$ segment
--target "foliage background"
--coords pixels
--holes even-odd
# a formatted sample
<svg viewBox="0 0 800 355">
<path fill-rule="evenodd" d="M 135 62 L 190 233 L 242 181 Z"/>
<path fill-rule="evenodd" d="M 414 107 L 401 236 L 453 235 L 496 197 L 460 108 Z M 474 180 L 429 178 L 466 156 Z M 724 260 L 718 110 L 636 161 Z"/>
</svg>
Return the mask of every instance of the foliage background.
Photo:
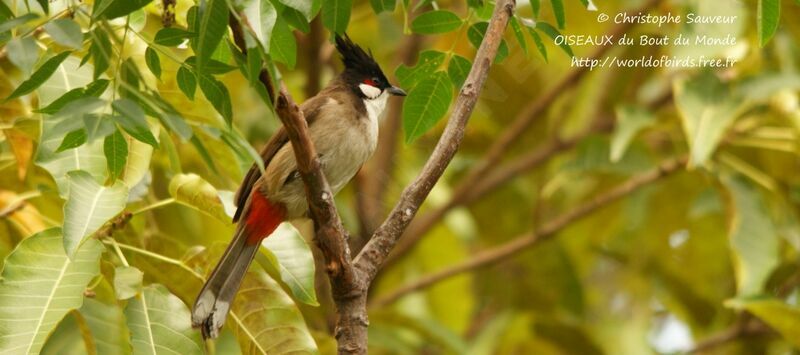
<svg viewBox="0 0 800 355">
<path fill-rule="evenodd" d="M 623 354 L 672 353 L 706 346 L 709 353 L 794 353 L 800 345 L 800 309 L 798 305 L 800 226 L 798 219 L 800 196 L 799 24 L 800 8 L 794 2 L 671 0 L 658 5 L 652 12 L 739 15 L 731 26 L 637 25 L 628 34 L 731 33 L 739 39 L 735 46 L 613 47 L 608 55 L 631 58 L 665 54 L 738 58 L 737 66 L 720 70 L 636 68 L 592 70 L 560 90 L 546 109 L 503 155 L 501 167 L 557 139 L 580 138 L 475 202 L 454 207 L 418 244 L 385 269 L 370 294 L 374 300 L 424 275 L 464 261 L 526 233 L 665 160 L 689 155 L 688 168 L 632 193 L 558 232 L 553 238 L 489 266 L 474 269 L 370 310 L 370 350 L 375 353 L 600 353 Z M 98 2 L 130 17 L 89 19 L 98 4 L 60 1 L 49 3 L 50 18 L 72 6 L 82 36 L 70 36 L 72 25 L 40 17 L 2 30 L 0 96 L 6 98 L 57 54 L 75 49 L 35 91 L 1 103 L 0 254 L 4 259 L 0 297 L 0 349 L 8 353 L 188 353 L 334 352 L 333 315 L 326 278 L 313 268 L 312 247 L 288 227 L 268 241 L 251 272 L 220 340 L 204 345 L 189 325 L 188 306 L 231 235 L 231 197 L 260 147 L 279 124 L 252 85 L 246 57 L 242 71 L 219 19 L 209 15 L 205 36 L 225 35 L 220 47 L 180 46 L 158 36 L 167 21 L 184 30 L 193 1 L 177 0 L 169 20 L 160 1 L 128 13 L 120 1 Z M 404 134 L 388 171 L 365 170 L 336 200 L 356 247 L 370 230 L 358 199 L 367 199 L 381 216 L 424 163 L 444 124 L 442 103 L 419 111 L 408 106 L 425 96 L 451 97 L 458 85 L 454 53 L 471 59 L 475 34 L 464 26 L 485 20 L 491 3 L 446 1 L 407 4 L 391 1 L 257 2 L 264 25 L 272 15 L 275 26 L 248 44 L 256 46 L 300 103 L 341 68 L 327 39 L 327 29 L 346 27 L 354 41 L 371 49 L 390 77 L 411 92 L 402 115 Z M 599 22 L 583 1 L 542 1 L 537 15 L 534 2 L 518 2 L 518 13 L 524 48 L 510 26 L 505 36 L 506 58 L 497 59 L 459 154 L 422 209 L 422 214 L 449 202 L 458 183 L 524 109 L 573 71 L 569 57 L 549 40 L 543 22 L 566 34 L 602 35 L 614 25 Z M 94 74 L 105 58 L 107 67 L 96 74 L 110 81 L 98 99 L 81 99 L 60 110 L 37 112 L 72 89 L 103 84 Z M 413 19 L 436 8 L 457 13 L 458 27 L 436 18 L 428 31 Z M 418 52 L 436 50 L 447 60 L 440 72 L 412 71 L 427 63 Z M 15 17 L 41 12 L 41 2 L 3 1 Z M 608 15 L 641 6 L 644 2 L 620 0 L 594 3 Z M 381 197 L 365 193 L 362 184 L 389 177 Z M 180 80 L 180 67 L 201 82 L 190 101 L 185 76 Z M 527 30 L 533 18 L 548 60 Z M 594 46 L 572 46 L 575 56 L 591 56 Z M 783 20 L 770 41 L 779 16 L 769 11 L 777 3 Z M 183 62 L 191 54 L 200 58 L 192 65 Z M 103 33 L 111 39 L 103 56 Z M 223 1 L 206 1 L 207 6 L 225 6 Z M 412 31 L 429 33 L 410 40 Z"/>
</svg>

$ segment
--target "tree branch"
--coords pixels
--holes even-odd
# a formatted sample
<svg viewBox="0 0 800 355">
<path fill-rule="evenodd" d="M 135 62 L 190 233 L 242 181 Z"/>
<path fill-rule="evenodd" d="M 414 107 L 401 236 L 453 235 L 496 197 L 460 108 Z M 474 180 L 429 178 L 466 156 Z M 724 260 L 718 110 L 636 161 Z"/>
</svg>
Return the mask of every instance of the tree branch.
<svg viewBox="0 0 800 355">
<path fill-rule="evenodd" d="M 457 98 L 447 125 L 434 150 L 419 175 L 403 192 L 399 201 L 386 220 L 375 232 L 372 238 L 356 258 L 355 263 L 358 269 L 363 271 L 368 282 L 373 279 L 381 267 L 400 236 L 413 218 L 419 208 L 454 156 L 464 136 L 464 131 L 486 79 L 509 19 L 514 12 L 515 0 L 498 0 L 485 35 L 476 55 L 472 68 Z"/>
<path fill-rule="evenodd" d="M 315 224 L 315 240 L 324 257 L 326 268 L 332 287 L 332 292 L 338 315 L 336 333 L 340 353 L 366 353 L 367 334 L 366 295 L 366 284 L 351 262 L 349 247 L 347 243 L 347 234 L 338 215 L 330 188 L 321 168 L 314 145 L 309 136 L 307 123 L 302 112 L 287 91 L 283 84 L 275 105 L 276 112 L 286 131 L 293 148 L 298 169 L 304 183 L 310 214 Z M 244 39 L 244 33 L 239 21 L 232 15 L 229 20 L 229 25 L 232 30 L 235 44 L 245 55 L 247 50 Z M 274 90 L 268 70 L 262 68 L 259 79 L 266 86 L 271 98 L 274 98 Z M 246 24 L 246 18 L 239 14 L 242 22 Z"/>
<path fill-rule="evenodd" d="M 528 171 L 535 169 L 551 160 L 555 156 L 573 148 L 591 134 L 607 132 L 613 128 L 613 118 L 601 117 L 590 126 L 572 137 L 566 139 L 555 136 L 535 150 L 499 167 L 495 167 L 492 172 L 486 172 L 484 176 L 472 178 L 466 177 L 457 184 L 450 200 L 446 203 L 435 208 L 413 221 L 390 256 L 387 264 L 391 263 L 408 253 L 424 235 L 440 221 L 453 209 L 460 206 L 467 205 L 480 199 L 512 179 Z M 647 107 L 652 110 L 657 110 L 672 100 L 673 96 L 670 91 L 648 103 Z"/>
<path fill-rule="evenodd" d="M 571 224 L 612 203 L 631 194 L 637 190 L 677 171 L 685 165 L 686 159 L 680 158 L 665 162 L 655 169 L 643 174 L 631 178 L 622 184 L 567 212 L 555 218 L 538 230 L 532 233 L 518 237 L 504 244 L 478 253 L 472 256 L 466 261 L 420 278 L 385 295 L 374 301 L 374 305 L 379 307 L 392 303 L 406 294 L 420 290 L 440 281 L 465 272 L 506 260 L 510 257 L 554 236 L 560 231 Z"/>
<path fill-rule="evenodd" d="M 759 320 L 745 313 L 738 321 L 728 328 L 699 341 L 695 344 L 693 348 L 687 351 L 686 354 L 691 354 L 704 353 L 739 339 L 749 337 L 759 336 L 772 333 L 771 329 Z"/>
<path fill-rule="evenodd" d="M 574 137 L 565 138 L 554 137 L 535 150 L 516 159 L 491 172 L 488 176 L 470 185 L 465 181 L 460 182 L 454 190 L 462 193 L 453 193 L 452 198 L 446 203 L 422 215 L 411 224 L 391 255 L 388 262 L 390 263 L 409 252 L 424 235 L 447 215 L 454 208 L 470 204 L 480 199 L 504 184 L 523 173 L 537 168 L 559 154 L 570 150 L 589 135 L 610 129 L 608 123 L 603 125 L 595 125 L 578 133 Z"/>
</svg>

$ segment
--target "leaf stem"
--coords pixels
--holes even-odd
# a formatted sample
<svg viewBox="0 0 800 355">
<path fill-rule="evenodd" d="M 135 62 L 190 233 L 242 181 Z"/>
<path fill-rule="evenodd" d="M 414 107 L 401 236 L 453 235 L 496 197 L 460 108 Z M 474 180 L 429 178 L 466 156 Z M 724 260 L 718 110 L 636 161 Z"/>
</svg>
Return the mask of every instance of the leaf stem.
<svg viewBox="0 0 800 355">
<path fill-rule="evenodd" d="M 150 47 L 166 57 L 171 60 L 183 67 L 186 67 L 187 69 L 191 69 L 185 62 L 162 48 L 161 46 L 156 44 L 153 40 L 149 39 L 139 32 L 135 30 L 131 29 L 131 32 L 137 36 Z"/>
<path fill-rule="evenodd" d="M 130 266 L 119 245 L 116 241 L 115 239 L 108 237 L 110 238 L 105 238 L 103 242 L 112 246 L 115 251 L 115 252 L 122 262 L 125 267 L 129 267 Z M 111 242 L 106 242 L 106 240 L 108 240 Z"/>
<path fill-rule="evenodd" d="M 124 249 L 136 253 L 170 264 L 177 266 L 183 269 L 202 280 L 206 279 L 205 278 L 180 260 L 170 258 L 150 251 L 129 245 L 122 243 L 117 243 L 114 239 L 108 238 L 112 241 L 103 240 L 103 243 L 112 245 L 119 249 Z"/>
<path fill-rule="evenodd" d="M 177 201 L 173 198 L 166 198 L 168 199 L 161 200 L 133 212 L 132 213 L 133 215 L 137 215 L 154 209 L 169 205 Z"/>
</svg>

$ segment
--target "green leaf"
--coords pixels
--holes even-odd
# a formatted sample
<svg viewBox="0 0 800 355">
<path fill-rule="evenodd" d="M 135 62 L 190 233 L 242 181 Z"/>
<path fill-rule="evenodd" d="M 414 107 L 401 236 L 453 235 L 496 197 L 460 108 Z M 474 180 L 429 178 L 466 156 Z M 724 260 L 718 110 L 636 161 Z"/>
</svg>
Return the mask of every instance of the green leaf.
<svg viewBox="0 0 800 355">
<path fill-rule="evenodd" d="M 0 2 L 0 20 L 6 20 L 14 17 L 14 14 L 12 10 L 4 3 L 6 2 Z"/>
<path fill-rule="evenodd" d="M 119 130 L 115 130 L 115 132 L 105 138 L 104 145 L 104 153 L 106 158 L 109 174 L 111 179 L 114 180 L 121 175 L 126 163 L 128 152 L 128 147 L 126 139 Z"/>
<path fill-rule="evenodd" d="M 80 146 L 87 142 L 87 133 L 85 129 L 81 128 L 70 132 L 66 135 L 59 146 L 56 150 L 56 153 L 59 153 L 65 150 L 75 148 Z"/>
<path fill-rule="evenodd" d="M 529 35 L 532 39 L 537 49 L 542 56 L 546 63 L 548 61 L 548 57 L 546 48 L 543 41 L 537 32 L 533 28 L 525 26 Z M 570 48 L 565 43 L 566 48 Z M 566 53 L 569 54 L 569 52 Z"/>
<path fill-rule="evenodd" d="M 121 115 L 119 116 L 114 116 L 115 120 L 119 123 L 126 132 L 136 139 L 152 146 L 157 149 L 159 144 L 151 132 L 143 111 L 136 102 L 128 99 L 117 99 L 112 104 L 113 109 Z"/>
<path fill-rule="evenodd" d="M 301 314 L 291 299 L 276 282 L 262 273 L 249 272 L 245 278 L 232 308 L 228 324 L 238 340 L 243 353 L 286 353 L 297 352 L 314 354 L 318 352 L 314 341 L 309 332 Z"/>
<path fill-rule="evenodd" d="M 304 353 L 315 354 L 319 352 L 300 312 L 293 301 L 278 284 L 254 265 L 247 274 L 233 303 L 225 327 L 235 335 L 243 354 L 265 354 Z M 201 275 L 193 270 L 208 270 L 218 260 L 207 252 L 203 252 L 191 258 L 188 265 L 180 260 L 174 260 L 174 263 L 156 262 L 151 259 L 140 259 L 143 267 L 149 265 L 144 271 L 148 276 L 152 276 L 157 282 L 170 283 L 170 289 L 186 303 L 192 303 L 204 280 Z"/>
<path fill-rule="evenodd" d="M 200 75 L 204 74 L 204 67 L 216 49 L 226 32 L 228 24 L 228 11 L 227 0 L 208 0 L 200 3 L 206 5 L 199 8 L 199 23 L 196 53 L 197 57 L 197 68 Z"/>
<path fill-rule="evenodd" d="M 564 7 L 563 0 L 551 0 L 551 4 L 553 9 L 553 12 L 556 18 L 557 24 L 559 29 L 564 29 L 566 20 L 565 12 Z"/>
<path fill-rule="evenodd" d="M 528 54 L 528 50 L 527 43 L 525 39 L 524 34 L 522 31 L 522 27 L 516 17 L 511 17 L 510 21 L 513 31 L 518 43 L 521 47 L 526 55 Z"/>
<path fill-rule="evenodd" d="M 304 33 L 309 33 L 310 29 L 310 25 L 308 21 L 303 14 L 296 10 L 288 7 L 284 7 L 281 13 L 280 17 L 286 21 L 288 25 Z"/>
<path fill-rule="evenodd" d="M 9 41 L 6 47 L 9 60 L 22 71 L 26 75 L 31 72 L 39 58 L 39 48 L 33 36 L 29 36 L 27 37 L 16 37 Z"/>
<path fill-rule="evenodd" d="M 780 16 L 781 0 L 758 0 L 757 18 L 758 24 L 758 34 L 760 46 L 765 46 L 775 34 L 778 28 L 780 21 Z"/>
<path fill-rule="evenodd" d="M 738 116 L 741 107 L 741 100 L 731 96 L 730 88 L 725 85 L 712 73 L 706 73 L 690 80 L 680 79 L 675 81 L 673 87 L 676 103 L 691 152 L 690 157 L 690 166 L 699 166 L 704 165 L 710 156 L 714 153 L 724 134 Z"/>
<path fill-rule="evenodd" d="M 104 247 L 97 240 L 89 240 L 78 250 L 72 259 L 67 257 L 62 246 L 61 229 L 51 228 L 23 240 L 5 260 L 0 286 L 0 328 L 5 330 L 0 337 L 0 352 L 11 354 L 38 354 L 48 336 L 55 328 L 58 322 L 71 310 L 81 307 L 85 288 L 92 278 L 99 274 L 99 259 Z"/>
<path fill-rule="evenodd" d="M 420 53 L 417 63 L 414 67 L 408 67 L 404 65 L 401 65 L 396 69 L 395 74 L 401 86 L 410 90 L 412 88 L 420 81 L 431 76 L 444 62 L 446 55 L 441 52 L 431 50 L 427 50 Z"/>
<path fill-rule="evenodd" d="M 542 22 L 536 22 L 536 29 L 542 31 L 547 35 L 555 41 L 561 34 L 557 29 L 550 25 L 546 23 Z M 574 54 L 570 46 L 564 42 L 558 46 L 570 57 L 574 57 Z"/>
<path fill-rule="evenodd" d="M 179 88 L 190 100 L 194 100 L 194 95 L 196 90 L 197 82 L 195 75 L 191 71 L 182 65 L 178 70 L 176 79 Z"/>
<path fill-rule="evenodd" d="M 71 19 L 55 19 L 45 24 L 43 27 L 46 31 L 56 43 L 75 49 L 79 49 L 82 47 L 83 37 L 81 30 L 80 25 Z"/>
<path fill-rule="evenodd" d="M 370 3 L 375 13 L 379 14 L 383 12 L 393 12 L 396 6 L 396 0 L 370 0 Z"/>
<path fill-rule="evenodd" d="M 258 85 L 263 85 L 260 81 L 260 74 L 263 64 L 262 60 L 261 51 L 256 48 L 253 48 L 247 52 L 247 78 L 252 88 Z"/>
<path fill-rule="evenodd" d="M 150 354 L 154 355 L 164 353 L 167 349 L 171 353 L 187 355 L 194 354 L 203 354 L 203 348 L 199 333 L 191 328 L 190 313 L 185 304 L 177 297 L 172 294 L 164 286 L 157 284 L 146 286 L 142 293 L 128 302 L 125 312 L 135 354 Z"/>
<path fill-rule="evenodd" d="M 63 242 L 65 250 L 70 257 L 74 256 L 86 237 L 97 231 L 102 225 L 122 211 L 127 203 L 128 190 L 120 181 L 109 187 L 99 185 L 89 173 L 79 170 L 68 173 L 69 187 L 69 193 L 64 208 Z"/>
<path fill-rule="evenodd" d="M 49 14 L 49 0 L 37 0 L 37 2 L 41 7 L 43 11 L 45 14 Z"/>
<path fill-rule="evenodd" d="M 143 7 L 153 0 L 100 0 L 95 3 L 92 16 L 96 19 L 102 16 L 111 19 L 127 15 Z"/>
<path fill-rule="evenodd" d="M 800 347 L 800 310 L 797 306 L 793 306 L 777 299 L 765 298 L 758 298 L 754 299 L 738 299 L 726 301 L 726 305 L 738 309 L 743 309 L 754 315 L 766 323 L 773 329 L 782 335 L 784 339 L 796 347 Z"/>
<path fill-rule="evenodd" d="M 299 232 L 287 223 L 283 223 L 269 238 L 262 240 L 262 246 L 268 249 L 270 264 L 279 272 L 281 279 L 289 288 L 296 299 L 306 304 L 317 306 L 318 304 L 314 284 L 315 266 L 312 252 Z"/>
<path fill-rule="evenodd" d="M 213 59 L 211 59 L 207 62 L 204 70 L 206 74 L 225 74 L 237 68 L 227 64 Z M 196 70 L 196 56 L 191 56 L 186 59 L 184 63 L 188 65 L 191 68 Z"/>
<path fill-rule="evenodd" d="M 168 127 L 170 131 L 177 133 L 181 140 L 185 141 L 191 138 L 193 134 L 191 128 L 180 115 L 172 112 L 168 112 L 160 115 L 163 124 Z"/>
<path fill-rule="evenodd" d="M 61 121 L 65 118 L 73 118 L 76 120 L 70 121 L 64 121 L 65 124 L 57 126 L 59 132 L 63 133 L 67 131 L 66 127 L 72 128 L 72 124 L 78 124 L 83 115 L 93 112 L 107 105 L 103 100 L 95 97 L 83 97 L 68 103 L 52 116 L 51 119 Z"/>
<path fill-rule="evenodd" d="M 228 91 L 224 84 L 210 75 L 200 74 L 199 77 L 199 85 L 206 98 L 223 117 L 229 127 L 232 123 L 232 108 L 231 99 Z"/>
<path fill-rule="evenodd" d="M 153 153 L 153 147 L 136 139 L 129 137 L 125 137 L 128 149 L 124 167 L 121 173 L 120 178 L 126 186 L 132 189 L 148 174 Z M 159 131 L 157 125 L 151 133 L 156 137 Z"/>
<path fill-rule="evenodd" d="M 449 77 L 453 84 L 457 88 L 461 88 L 463 85 L 468 75 L 471 68 L 471 62 L 466 58 L 454 53 L 450 60 L 447 71 Z"/>
<path fill-rule="evenodd" d="M 69 181 L 67 177 L 67 173 L 74 170 L 82 170 L 88 172 L 98 181 L 106 180 L 106 161 L 103 152 L 102 142 L 98 141 L 90 144 L 85 144 L 77 148 L 58 153 L 54 152 L 60 144 L 66 131 L 61 128 L 67 124 L 63 123 L 73 121 L 78 125 L 82 123 L 80 119 L 68 118 L 64 120 L 43 119 L 41 140 L 37 152 L 36 163 L 48 171 L 58 186 L 59 194 L 62 198 L 67 199 L 69 188 Z"/>
<path fill-rule="evenodd" d="M 92 97 L 98 97 L 105 91 L 109 84 L 109 80 L 104 79 L 100 79 L 93 82 L 84 88 L 78 88 L 68 91 L 45 107 L 35 111 L 35 112 L 49 114 L 54 114 L 60 111 L 67 105 L 77 100 Z"/>
<path fill-rule="evenodd" d="M 452 97 L 452 86 L 448 77 L 444 72 L 437 72 L 425 79 L 424 79 L 412 89 L 404 100 L 403 113 L 403 126 L 407 143 L 411 143 L 415 139 L 423 134 L 437 123 L 444 115 L 448 110 Z"/>
<path fill-rule="evenodd" d="M 173 27 L 163 28 L 157 32 L 154 39 L 154 43 L 165 46 L 172 47 L 178 46 L 182 43 L 187 39 L 194 38 L 195 34 L 192 33 L 185 30 Z"/>
<path fill-rule="evenodd" d="M 157 79 L 160 79 L 161 69 L 160 60 L 157 53 L 151 47 L 147 47 L 145 54 L 145 58 L 146 64 L 149 69 Z"/>
<path fill-rule="evenodd" d="M 93 69 L 92 65 L 88 64 L 81 64 L 81 60 L 73 56 L 68 56 L 58 67 L 48 80 L 37 89 L 37 94 L 40 106 L 48 105 L 60 97 L 73 88 L 86 87 L 93 83 L 92 73 Z"/>
<path fill-rule="evenodd" d="M 313 19 L 314 15 L 314 8 L 313 10 L 314 5 L 312 1 L 304 0 L 279 0 L 279 2 L 285 5 L 289 8 L 296 10 L 302 14 L 303 14 L 307 22 L 309 22 Z"/>
<path fill-rule="evenodd" d="M 200 139 L 199 139 L 197 134 L 194 134 L 189 141 L 193 145 L 200 155 L 203 160 L 211 171 L 218 174 L 218 171 L 215 163 L 207 149 Z"/>
<path fill-rule="evenodd" d="M 111 43 L 106 33 L 99 25 L 95 30 L 91 32 L 92 43 L 88 52 L 93 60 L 94 67 L 93 78 L 96 79 L 100 77 L 109 67 L 112 57 L 112 52 Z"/>
<path fill-rule="evenodd" d="M 238 131 L 233 130 L 229 131 L 222 131 L 221 136 L 227 145 L 231 147 L 238 156 L 249 166 L 251 162 L 255 162 L 260 171 L 264 171 L 263 160 L 261 156 Z"/>
<path fill-rule="evenodd" d="M 80 315 L 84 318 L 94 343 L 96 354 L 112 354 L 127 355 L 131 354 L 130 334 L 125 323 L 124 315 L 113 296 L 113 291 L 106 281 L 102 279 L 101 284 L 94 288 L 97 293 L 96 297 L 92 298 L 85 298 L 83 305 L 79 310 Z M 101 296 L 100 292 L 107 292 L 111 294 L 109 301 L 100 301 Z M 108 289 L 108 291 L 101 291 L 100 288 Z"/>
<path fill-rule="evenodd" d="M 6 100 L 10 100 L 29 93 L 33 91 L 48 79 L 49 79 L 61 64 L 72 52 L 67 51 L 59 54 L 49 59 L 31 75 L 29 79 L 19 85 Z"/>
<path fill-rule="evenodd" d="M 118 86 L 118 90 L 121 96 L 119 97 L 137 100 L 141 100 L 142 94 L 140 91 L 140 85 L 142 81 L 138 68 L 133 58 L 127 58 L 122 63 L 119 73 L 119 78 L 125 85 Z"/>
<path fill-rule="evenodd" d="M 774 224 L 769 216 L 765 200 L 759 191 L 745 179 L 738 176 L 723 176 L 722 181 L 730 192 L 733 204 L 732 218 L 729 231 L 729 240 L 734 263 L 734 270 L 736 275 L 738 295 L 746 297 L 760 294 L 763 290 L 765 283 L 774 269 L 779 263 L 780 238 L 777 233 Z"/>
<path fill-rule="evenodd" d="M 327 0 L 322 2 L 322 22 L 325 27 L 332 32 L 340 35 L 346 32 L 350 18 L 350 15 L 352 7 L 352 0 Z"/>
<path fill-rule="evenodd" d="M 441 10 L 436 10 L 424 13 L 416 17 L 411 24 L 411 30 L 416 33 L 425 34 L 435 34 L 453 31 L 459 28 L 463 22 L 457 15 L 449 11 Z"/>
<path fill-rule="evenodd" d="M 128 21 L 128 25 L 130 29 L 137 32 L 141 32 L 144 28 L 147 22 L 147 14 L 144 8 L 139 8 L 141 9 L 136 10 L 129 15 Z"/>
<path fill-rule="evenodd" d="M 277 12 L 270 0 L 255 0 L 250 2 L 244 10 L 244 13 L 258 40 L 265 49 L 270 48 L 270 40 L 277 18 Z"/>
<path fill-rule="evenodd" d="M 0 33 L 6 32 L 16 27 L 27 23 L 40 17 L 34 13 L 26 13 L 24 15 L 10 19 L 0 23 Z"/>
<path fill-rule="evenodd" d="M 87 143 L 93 143 L 96 139 L 103 138 L 113 133 L 116 129 L 112 119 L 109 115 L 101 114 L 100 115 L 94 114 L 87 114 L 82 117 L 85 129 L 86 127 L 87 139 Z"/>
<path fill-rule="evenodd" d="M 629 145 L 637 133 L 643 129 L 651 126 L 656 123 L 653 114 L 648 110 L 644 108 L 626 105 L 622 105 L 616 109 L 616 114 L 617 122 L 611 143 L 610 156 L 610 160 L 615 163 L 620 161 Z"/>
<path fill-rule="evenodd" d="M 217 191 L 214 187 L 199 176 L 195 174 L 178 174 L 171 179 L 169 186 L 169 193 L 176 201 L 182 204 L 195 209 L 219 220 L 224 223 L 231 223 L 231 217 L 226 214 Z"/>
<path fill-rule="evenodd" d="M 84 93 L 87 97 L 91 96 L 98 97 L 104 93 L 109 84 L 109 80 L 104 79 L 100 79 L 92 82 L 85 87 Z"/>
<path fill-rule="evenodd" d="M 120 267 L 117 267 L 114 272 L 114 289 L 117 299 L 124 300 L 131 298 L 137 295 L 142 291 L 143 273 L 137 268 L 129 266 L 124 266 Z"/>
<path fill-rule="evenodd" d="M 488 27 L 488 22 L 478 22 L 469 27 L 467 34 L 468 39 L 475 48 L 479 48 L 483 40 L 483 38 Z M 499 63 L 508 56 L 509 52 L 508 46 L 505 40 L 501 40 L 496 56 L 493 63 Z"/>
<path fill-rule="evenodd" d="M 269 53 L 272 58 L 277 61 L 286 64 L 290 69 L 294 67 L 296 63 L 297 47 L 295 38 L 291 30 L 285 20 L 278 18 L 273 30 L 273 33 L 269 48 Z"/>
</svg>

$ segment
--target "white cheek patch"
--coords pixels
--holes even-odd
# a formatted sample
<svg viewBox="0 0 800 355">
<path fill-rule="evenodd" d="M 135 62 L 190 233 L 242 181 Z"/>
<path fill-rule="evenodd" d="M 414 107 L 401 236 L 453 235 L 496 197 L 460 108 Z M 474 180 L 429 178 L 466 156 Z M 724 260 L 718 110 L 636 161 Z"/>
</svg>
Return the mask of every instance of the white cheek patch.
<svg viewBox="0 0 800 355">
<path fill-rule="evenodd" d="M 378 97 L 381 93 L 380 89 L 367 84 L 359 84 L 359 87 L 361 91 L 367 98 L 374 99 Z"/>
</svg>

